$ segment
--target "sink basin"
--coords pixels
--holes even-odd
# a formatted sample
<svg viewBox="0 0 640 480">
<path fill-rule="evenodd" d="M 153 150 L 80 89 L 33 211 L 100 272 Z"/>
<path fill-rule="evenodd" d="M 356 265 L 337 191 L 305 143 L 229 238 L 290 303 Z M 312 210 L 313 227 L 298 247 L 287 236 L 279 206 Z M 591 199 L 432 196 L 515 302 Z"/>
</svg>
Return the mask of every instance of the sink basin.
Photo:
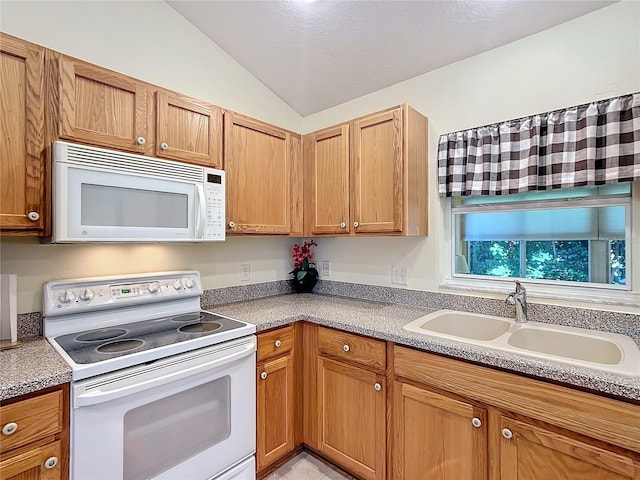
<svg viewBox="0 0 640 480">
<path fill-rule="evenodd" d="M 524 326 L 511 334 L 507 342 L 511 346 L 534 352 L 562 357 L 577 360 L 609 365 L 617 365 L 623 360 L 623 353 L 618 344 L 608 340 L 574 333 L 568 333 L 538 328 L 529 328 Z"/>
<path fill-rule="evenodd" d="M 427 337 L 439 337 L 492 349 L 525 355 L 552 361 L 635 377 L 640 377 L 640 350 L 635 342 L 626 335 L 538 322 L 517 323 L 509 318 L 448 310 L 441 310 L 417 319 L 404 326 L 404 330 Z"/>
<path fill-rule="evenodd" d="M 404 329 L 416 333 L 430 333 L 439 334 L 471 340 L 484 341 L 490 341 L 495 339 L 507 332 L 514 322 L 506 318 L 465 312 L 446 310 L 441 310 L 420 318 L 404 326 Z"/>
</svg>

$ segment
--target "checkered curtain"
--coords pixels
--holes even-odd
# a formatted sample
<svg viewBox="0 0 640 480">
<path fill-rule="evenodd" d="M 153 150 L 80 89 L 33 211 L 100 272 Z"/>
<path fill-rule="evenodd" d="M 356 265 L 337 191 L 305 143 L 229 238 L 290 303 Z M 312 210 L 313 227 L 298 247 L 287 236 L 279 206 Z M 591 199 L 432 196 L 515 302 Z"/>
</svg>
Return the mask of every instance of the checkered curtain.
<svg viewBox="0 0 640 480">
<path fill-rule="evenodd" d="M 438 173 L 439 193 L 441 197 L 481 195 L 503 195 L 530 191 L 624 182 L 640 179 L 640 92 L 632 94 L 487 126 L 442 135 L 439 140 L 438 159 Z"/>
</svg>

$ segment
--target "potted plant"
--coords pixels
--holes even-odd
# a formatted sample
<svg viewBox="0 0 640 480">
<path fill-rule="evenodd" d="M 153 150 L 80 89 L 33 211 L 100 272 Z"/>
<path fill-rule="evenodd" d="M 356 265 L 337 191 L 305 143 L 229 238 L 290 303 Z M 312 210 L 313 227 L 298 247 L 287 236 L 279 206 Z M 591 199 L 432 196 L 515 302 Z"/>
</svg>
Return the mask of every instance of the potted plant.
<svg viewBox="0 0 640 480">
<path fill-rule="evenodd" d="M 302 243 L 302 246 L 295 244 L 293 248 L 292 255 L 294 263 L 294 268 L 290 273 L 294 275 L 292 282 L 294 290 L 298 293 L 311 292 L 317 281 L 318 277 L 318 272 L 314 263 L 310 262 L 313 258 L 312 247 L 318 245 L 312 240 Z"/>
</svg>

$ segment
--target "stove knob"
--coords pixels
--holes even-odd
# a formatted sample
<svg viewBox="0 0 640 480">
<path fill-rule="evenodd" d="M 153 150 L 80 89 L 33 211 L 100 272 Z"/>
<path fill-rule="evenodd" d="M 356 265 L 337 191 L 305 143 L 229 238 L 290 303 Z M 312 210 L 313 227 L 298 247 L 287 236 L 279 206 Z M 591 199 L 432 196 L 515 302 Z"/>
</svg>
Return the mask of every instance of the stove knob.
<svg viewBox="0 0 640 480">
<path fill-rule="evenodd" d="M 72 291 L 66 290 L 65 289 L 64 293 L 59 296 L 59 298 L 60 302 L 65 303 L 70 303 L 74 301 L 76 297 L 76 296 Z"/>
<path fill-rule="evenodd" d="M 88 301 L 92 299 L 94 297 L 94 293 L 93 291 L 89 289 L 85 289 L 79 296 L 80 299 L 84 301 Z"/>
<path fill-rule="evenodd" d="M 160 286 L 159 282 L 153 282 L 148 285 L 148 291 L 151 293 L 155 293 L 159 292 L 160 288 Z"/>
<path fill-rule="evenodd" d="M 175 280 L 173 283 L 175 290 L 179 290 L 182 289 L 182 281 L 180 280 Z"/>
<path fill-rule="evenodd" d="M 194 279 L 188 278 L 184 281 L 185 286 L 190 289 L 194 287 L 195 285 Z"/>
</svg>

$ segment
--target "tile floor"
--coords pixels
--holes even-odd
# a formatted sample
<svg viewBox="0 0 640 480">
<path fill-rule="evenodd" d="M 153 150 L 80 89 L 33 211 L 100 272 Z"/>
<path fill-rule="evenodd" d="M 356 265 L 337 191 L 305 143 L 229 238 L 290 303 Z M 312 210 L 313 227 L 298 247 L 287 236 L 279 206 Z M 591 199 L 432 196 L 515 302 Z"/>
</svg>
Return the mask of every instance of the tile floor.
<svg viewBox="0 0 640 480">
<path fill-rule="evenodd" d="M 353 478 L 345 476 L 306 452 L 303 452 L 290 460 L 265 478 L 264 480 L 349 480 Z"/>
</svg>

